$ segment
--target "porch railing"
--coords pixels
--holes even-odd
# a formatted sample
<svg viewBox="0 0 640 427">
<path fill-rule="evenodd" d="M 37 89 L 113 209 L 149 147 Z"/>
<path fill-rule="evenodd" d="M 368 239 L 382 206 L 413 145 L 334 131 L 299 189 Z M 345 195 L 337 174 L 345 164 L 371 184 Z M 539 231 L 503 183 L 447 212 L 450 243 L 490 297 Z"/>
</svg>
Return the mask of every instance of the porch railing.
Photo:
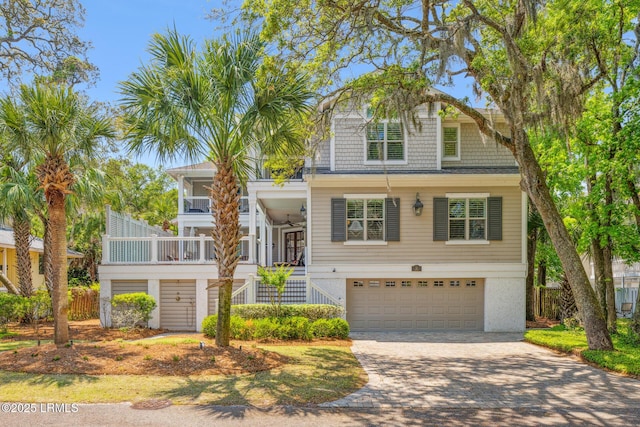
<svg viewBox="0 0 640 427">
<path fill-rule="evenodd" d="M 309 276 L 288 279 L 282 297 L 282 304 L 329 304 L 343 306 L 342 301 L 315 285 Z M 268 287 L 262 284 L 260 278 L 250 275 L 246 283 L 232 293 L 232 304 L 241 304 L 270 303 L 275 290 Z"/>
<path fill-rule="evenodd" d="M 169 263 L 215 263 L 215 251 L 212 237 L 202 234 L 197 237 L 183 237 L 179 236 L 161 237 L 154 235 L 150 237 L 112 237 L 108 235 L 103 236 L 103 264 L 146 264 Z M 256 241 L 254 236 L 246 236 L 241 239 L 238 249 L 241 263 L 252 263 L 249 256 L 251 243 Z"/>
<path fill-rule="evenodd" d="M 182 212 L 178 213 L 191 214 L 197 214 L 210 213 L 212 212 L 211 205 L 211 199 L 207 196 L 185 196 L 184 199 L 184 204 Z M 249 206 L 248 197 L 244 196 L 240 198 L 239 210 L 241 214 L 245 214 L 249 213 Z"/>
</svg>

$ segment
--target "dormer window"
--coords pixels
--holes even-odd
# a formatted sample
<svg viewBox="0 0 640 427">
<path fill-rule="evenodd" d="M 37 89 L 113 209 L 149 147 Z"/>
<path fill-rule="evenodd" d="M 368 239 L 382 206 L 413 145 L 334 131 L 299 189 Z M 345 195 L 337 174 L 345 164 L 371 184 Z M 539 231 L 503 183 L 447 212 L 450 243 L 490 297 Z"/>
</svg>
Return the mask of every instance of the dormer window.
<svg viewBox="0 0 640 427">
<path fill-rule="evenodd" d="M 366 131 L 366 161 L 405 161 L 405 141 L 403 128 L 401 122 L 393 122 L 385 121 L 383 122 L 371 123 L 367 124 Z"/>
<path fill-rule="evenodd" d="M 451 126 L 443 126 L 442 135 L 442 140 L 443 160 L 460 160 L 460 128 L 456 125 Z"/>
</svg>

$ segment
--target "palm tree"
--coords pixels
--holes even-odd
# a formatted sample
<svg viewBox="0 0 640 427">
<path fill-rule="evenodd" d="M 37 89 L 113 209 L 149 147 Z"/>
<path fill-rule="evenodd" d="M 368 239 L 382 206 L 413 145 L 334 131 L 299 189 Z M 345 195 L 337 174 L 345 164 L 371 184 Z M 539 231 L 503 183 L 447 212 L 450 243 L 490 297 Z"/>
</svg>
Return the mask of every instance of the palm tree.
<svg viewBox="0 0 640 427">
<path fill-rule="evenodd" d="M 3 202 L 0 206 L 0 218 L 11 223 L 15 243 L 18 284 L 17 289 L 22 296 L 30 297 L 33 292 L 32 267 L 30 252 L 30 247 L 32 239 L 30 211 L 36 203 L 36 198 L 43 195 L 37 189 L 38 185 L 35 175 L 27 170 L 27 165 L 13 156 L 4 156 L 0 170 L 0 198 Z M 0 122 L 3 115 L 0 111 Z"/>
<path fill-rule="evenodd" d="M 6 116 L 6 120 L 0 121 L 0 131 L 4 132 L 12 150 L 36 164 L 35 172 L 46 199 L 48 222 L 46 243 L 49 249 L 50 259 L 49 273 L 52 286 L 52 299 L 54 319 L 54 342 L 59 346 L 69 341 L 68 321 L 67 246 L 66 231 L 67 221 L 65 208 L 67 196 L 73 192 L 76 175 L 70 165 L 84 164 L 79 160 L 91 158 L 101 138 L 115 136 L 111 123 L 100 115 L 95 105 L 87 105 L 80 96 L 71 89 L 62 85 L 48 85 L 39 83 L 32 86 L 21 85 L 17 98 L 9 97 L 0 100 L 0 109 L 15 112 Z"/>
<path fill-rule="evenodd" d="M 269 156 L 303 151 L 304 143 L 300 123 L 305 122 L 310 110 L 311 93 L 306 89 L 306 79 L 296 72 L 288 71 L 271 60 L 268 65 L 262 60 L 264 46 L 257 34 L 249 32 L 240 33 L 217 40 L 206 40 L 203 51 L 197 51 L 193 40 L 172 30 L 165 35 L 155 35 L 150 45 L 151 62 L 131 75 L 128 81 L 121 83 L 122 102 L 126 113 L 126 134 L 130 150 L 139 153 L 156 151 L 159 159 L 168 160 L 182 157 L 189 161 L 211 160 L 216 169 L 210 193 L 214 220 L 212 235 L 216 253 L 219 291 L 218 322 L 216 340 L 218 346 L 229 346 L 230 310 L 233 278 L 239 258 L 237 249 L 240 242 L 239 208 L 240 188 L 252 166 L 251 157 L 257 153 Z"/>
</svg>

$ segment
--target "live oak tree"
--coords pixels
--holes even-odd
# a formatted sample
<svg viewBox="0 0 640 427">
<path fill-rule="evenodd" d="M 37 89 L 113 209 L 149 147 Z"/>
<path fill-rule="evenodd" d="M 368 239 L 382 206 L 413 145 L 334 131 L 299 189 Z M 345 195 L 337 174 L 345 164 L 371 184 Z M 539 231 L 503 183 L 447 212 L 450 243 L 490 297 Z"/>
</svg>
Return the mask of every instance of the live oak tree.
<svg viewBox="0 0 640 427">
<path fill-rule="evenodd" d="M 306 65 L 318 79 L 318 86 L 335 83 L 332 89 L 371 93 L 378 111 L 411 111 L 413 107 L 425 103 L 439 102 L 452 106 L 473 120 L 482 134 L 507 148 L 520 166 L 522 188 L 536 207 L 560 258 L 575 298 L 591 349 L 613 349 L 604 316 L 575 246 L 556 207 L 529 139 L 531 129 L 549 127 L 568 132 L 581 113 L 585 95 L 603 76 L 597 62 L 612 55 L 609 22 L 620 22 L 623 34 L 632 29 L 632 21 L 638 11 L 637 1 L 460 0 L 456 1 L 430 0 L 415 1 L 405 0 L 244 0 L 245 18 L 262 20 L 265 25 L 264 38 L 277 41 L 282 52 Z M 504 115 L 509 132 L 502 132 L 494 122 L 468 103 L 446 92 L 459 74 L 472 78 L 475 92 L 482 95 Z M 341 72 L 356 65 L 372 72 L 343 84 L 338 80 Z M 431 90 L 434 85 L 444 86 L 444 92 Z"/>
<path fill-rule="evenodd" d="M 90 44 L 81 40 L 75 31 L 84 24 L 84 8 L 78 0 L 1 0 L 0 7 L 0 74 L 11 83 L 24 81 L 25 75 L 29 77 L 34 74 L 45 75 L 53 74 L 57 80 L 74 83 L 81 81 L 91 82 L 97 77 L 97 69 L 84 58 Z"/>
<path fill-rule="evenodd" d="M 213 216 L 213 237 L 217 266 L 219 297 L 216 345 L 229 346 L 231 297 L 234 275 L 239 258 L 238 247 L 241 239 L 239 217 L 240 185 L 245 182 L 257 156 L 278 157 L 303 151 L 305 139 L 300 124 L 306 122 L 309 114 L 311 93 L 306 89 L 306 80 L 300 73 L 286 69 L 276 61 L 263 61 L 264 44 L 257 34 L 249 32 L 236 33 L 218 40 L 207 40 L 200 51 L 191 39 L 180 35 L 175 30 L 163 35 L 155 34 L 149 48 L 152 59 L 121 84 L 122 102 L 125 111 L 124 126 L 129 148 L 135 153 L 156 152 L 159 160 L 185 158 L 189 161 L 211 161 L 216 168 L 210 193 Z"/>
</svg>

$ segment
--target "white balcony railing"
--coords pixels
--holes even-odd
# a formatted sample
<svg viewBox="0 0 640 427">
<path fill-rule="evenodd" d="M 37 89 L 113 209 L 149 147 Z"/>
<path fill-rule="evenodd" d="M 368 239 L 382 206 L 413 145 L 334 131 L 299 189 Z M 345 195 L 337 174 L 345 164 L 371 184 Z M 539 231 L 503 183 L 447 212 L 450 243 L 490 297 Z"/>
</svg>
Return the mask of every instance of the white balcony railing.
<svg viewBox="0 0 640 427">
<path fill-rule="evenodd" d="M 183 211 L 178 213 L 191 214 L 209 214 L 212 212 L 211 207 L 211 199 L 207 196 L 185 196 L 184 199 L 184 207 Z M 245 196 L 240 198 L 239 210 L 241 214 L 245 214 L 249 212 L 249 206 L 248 197 Z"/>
<path fill-rule="evenodd" d="M 215 251 L 212 237 L 202 234 L 197 237 L 159 237 L 154 235 L 150 237 L 111 237 L 106 234 L 103 238 L 103 264 L 147 264 L 170 263 L 190 263 L 194 264 L 215 263 Z M 238 249 L 241 263 L 253 263 L 250 251 L 251 245 L 255 246 L 255 236 L 246 236 L 241 239 Z"/>
</svg>

